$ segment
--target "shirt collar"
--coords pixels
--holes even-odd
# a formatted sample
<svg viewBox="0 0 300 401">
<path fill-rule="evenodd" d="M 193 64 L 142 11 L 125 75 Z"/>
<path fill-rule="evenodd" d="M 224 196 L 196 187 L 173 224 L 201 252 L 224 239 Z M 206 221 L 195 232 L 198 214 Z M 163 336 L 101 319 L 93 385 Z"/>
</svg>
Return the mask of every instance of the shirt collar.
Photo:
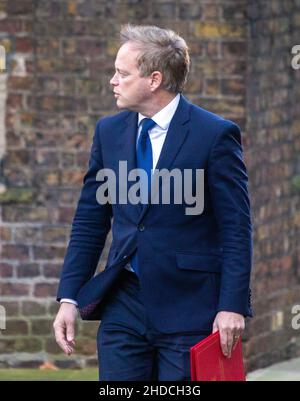
<svg viewBox="0 0 300 401">
<path fill-rule="evenodd" d="M 174 115 L 180 100 L 180 94 L 178 93 L 165 107 L 155 114 L 152 118 L 153 121 L 164 130 L 168 129 L 169 126 L 172 119 Z M 139 113 L 138 116 L 138 125 L 140 125 L 141 121 L 145 118 L 149 118 Z"/>
</svg>

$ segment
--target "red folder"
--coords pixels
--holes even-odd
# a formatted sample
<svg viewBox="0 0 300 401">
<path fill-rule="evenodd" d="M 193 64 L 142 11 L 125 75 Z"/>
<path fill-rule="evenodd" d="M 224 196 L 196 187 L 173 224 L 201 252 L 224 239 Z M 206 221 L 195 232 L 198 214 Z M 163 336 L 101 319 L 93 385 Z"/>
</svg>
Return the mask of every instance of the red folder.
<svg viewBox="0 0 300 401">
<path fill-rule="evenodd" d="M 190 348 L 191 376 L 192 381 L 246 381 L 243 361 L 242 346 L 242 341 L 240 336 L 235 348 L 231 354 L 231 358 L 228 358 L 223 355 L 221 348 L 219 330 Z"/>
</svg>

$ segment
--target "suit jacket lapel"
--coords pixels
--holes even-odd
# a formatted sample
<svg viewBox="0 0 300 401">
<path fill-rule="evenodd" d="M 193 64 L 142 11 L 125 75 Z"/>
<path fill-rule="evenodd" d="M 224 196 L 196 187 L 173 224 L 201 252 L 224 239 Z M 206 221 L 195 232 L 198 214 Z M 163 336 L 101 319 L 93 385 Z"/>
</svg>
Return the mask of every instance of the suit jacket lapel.
<svg viewBox="0 0 300 401">
<path fill-rule="evenodd" d="M 172 119 L 163 145 L 159 159 L 156 166 L 156 170 L 166 169 L 170 169 L 172 163 L 180 149 L 187 135 L 188 131 L 189 112 L 190 104 L 185 97 L 181 95 L 177 109 Z M 136 168 L 136 137 L 137 131 L 138 113 L 134 112 L 130 112 L 125 120 L 125 124 L 120 127 L 118 160 L 127 161 L 128 174 L 131 170 Z M 128 205 L 138 221 L 142 220 L 150 205 L 149 203 L 140 208 L 140 205 L 133 205 L 128 202 Z M 128 190 L 135 183 L 133 182 L 128 182 Z M 161 179 L 160 181 L 159 190 L 161 187 Z"/>
<path fill-rule="evenodd" d="M 159 159 L 156 166 L 157 170 L 164 168 L 169 169 L 172 163 L 180 149 L 186 137 L 188 130 L 188 124 L 186 124 L 189 119 L 189 104 L 185 98 L 181 94 L 181 97 L 176 111 L 172 119 L 164 142 Z"/>
<path fill-rule="evenodd" d="M 166 169 L 170 170 L 172 163 L 179 151 L 187 135 L 189 126 L 187 123 L 189 120 L 189 108 L 190 104 L 182 94 L 179 103 L 175 113 L 171 121 L 163 146 L 160 155 L 159 159 L 155 168 L 157 170 Z M 143 206 L 143 208 L 138 221 L 141 221 L 146 213 L 150 206 L 149 201 L 148 204 Z M 161 187 L 161 179 L 159 185 L 159 191 Z M 154 180 L 157 173 L 154 173 Z"/>
<path fill-rule="evenodd" d="M 138 114 L 134 112 L 131 112 L 126 119 L 126 125 L 123 131 L 122 136 L 120 143 L 120 149 L 122 156 L 122 160 L 127 160 L 127 167 L 129 171 L 136 168 L 136 140 L 137 130 Z"/>
<path fill-rule="evenodd" d="M 121 161 L 127 161 L 127 174 L 134 169 L 136 169 L 136 140 L 138 117 L 138 113 L 134 112 L 130 112 L 120 127 L 120 132 L 118 142 L 118 149 L 117 158 L 118 163 Z M 130 207 L 131 212 L 134 216 L 135 220 L 137 220 L 139 216 L 141 210 L 140 205 L 134 205 L 129 202 L 128 201 L 127 206 Z M 129 182 L 127 177 L 127 185 L 128 191 L 134 183 L 133 181 Z M 119 184 L 117 180 L 117 185 Z"/>
</svg>

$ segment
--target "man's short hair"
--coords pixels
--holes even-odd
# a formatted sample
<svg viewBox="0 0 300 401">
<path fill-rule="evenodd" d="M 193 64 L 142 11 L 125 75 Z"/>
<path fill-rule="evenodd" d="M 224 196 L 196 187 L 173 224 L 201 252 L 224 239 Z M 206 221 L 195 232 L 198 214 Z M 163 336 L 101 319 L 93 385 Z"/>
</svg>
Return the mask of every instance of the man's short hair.
<svg viewBox="0 0 300 401">
<path fill-rule="evenodd" d="M 121 28 L 120 37 L 121 43 L 131 42 L 135 44 L 140 52 L 137 58 L 138 68 L 142 77 L 149 76 L 154 71 L 161 71 L 163 78 L 162 85 L 165 90 L 176 93 L 181 92 L 186 82 L 189 69 L 190 61 L 188 47 L 184 39 L 170 29 L 163 29 L 156 26 L 126 24 Z"/>
</svg>

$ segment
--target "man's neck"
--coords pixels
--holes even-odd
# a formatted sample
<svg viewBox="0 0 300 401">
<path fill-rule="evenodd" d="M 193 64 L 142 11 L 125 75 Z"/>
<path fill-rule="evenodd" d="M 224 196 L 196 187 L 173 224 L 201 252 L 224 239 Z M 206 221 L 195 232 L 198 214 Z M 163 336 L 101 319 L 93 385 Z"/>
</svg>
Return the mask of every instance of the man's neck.
<svg viewBox="0 0 300 401">
<path fill-rule="evenodd" d="M 165 94 L 159 95 L 149 102 L 149 104 L 145 106 L 143 110 L 139 110 L 139 113 L 149 118 L 151 118 L 157 113 L 165 107 L 175 98 L 177 94 L 175 93 L 170 93 L 166 92 Z"/>
</svg>

